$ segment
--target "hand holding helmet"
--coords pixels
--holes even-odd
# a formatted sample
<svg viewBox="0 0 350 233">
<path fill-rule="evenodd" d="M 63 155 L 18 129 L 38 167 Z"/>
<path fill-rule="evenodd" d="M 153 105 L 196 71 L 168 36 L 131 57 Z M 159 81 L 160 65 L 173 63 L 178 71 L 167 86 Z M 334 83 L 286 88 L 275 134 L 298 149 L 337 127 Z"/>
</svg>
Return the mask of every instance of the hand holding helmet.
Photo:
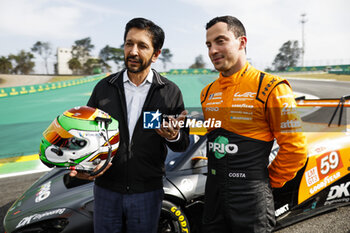
<svg viewBox="0 0 350 233">
<path fill-rule="evenodd" d="M 119 128 L 118 121 L 109 116 L 108 114 L 98 109 L 85 106 L 80 107 L 76 107 L 66 111 L 55 119 L 48 128 L 44 131 L 42 140 L 40 146 L 40 158 L 43 163 L 50 167 L 56 166 L 63 167 L 74 170 L 87 172 L 90 176 L 94 177 L 99 173 L 104 171 L 111 165 L 110 162 L 117 150 L 119 145 Z"/>
</svg>

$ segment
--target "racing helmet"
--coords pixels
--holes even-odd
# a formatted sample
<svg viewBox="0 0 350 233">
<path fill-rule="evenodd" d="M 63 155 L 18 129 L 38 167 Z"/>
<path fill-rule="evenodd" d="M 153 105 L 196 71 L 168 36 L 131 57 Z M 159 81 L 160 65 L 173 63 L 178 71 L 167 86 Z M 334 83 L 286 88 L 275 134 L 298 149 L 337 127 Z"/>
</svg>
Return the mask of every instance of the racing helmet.
<svg viewBox="0 0 350 233">
<path fill-rule="evenodd" d="M 69 168 L 73 170 L 79 170 L 91 172 L 95 169 L 98 164 L 104 162 L 103 167 L 105 167 L 115 154 L 119 145 L 119 122 L 103 111 L 98 109 L 86 106 L 75 107 L 66 111 L 57 117 L 43 133 L 43 137 L 41 141 L 39 152 L 40 159 L 46 166 L 51 167 L 56 166 Z"/>
</svg>

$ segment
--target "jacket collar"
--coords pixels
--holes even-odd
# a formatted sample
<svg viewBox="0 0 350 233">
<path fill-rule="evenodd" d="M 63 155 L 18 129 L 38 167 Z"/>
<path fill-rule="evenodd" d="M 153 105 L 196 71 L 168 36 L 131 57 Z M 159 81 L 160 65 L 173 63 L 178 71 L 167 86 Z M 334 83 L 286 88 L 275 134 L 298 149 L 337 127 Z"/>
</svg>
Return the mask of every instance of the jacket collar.
<svg viewBox="0 0 350 233">
<path fill-rule="evenodd" d="M 121 86 L 123 86 L 123 73 L 124 73 L 126 69 L 124 67 L 124 69 L 119 72 L 118 72 L 114 74 L 113 75 L 108 82 L 114 85 Z M 152 84 L 156 86 L 164 86 L 165 84 L 165 83 L 162 79 L 160 75 L 156 70 L 152 69 L 150 70 L 154 73 L 153 77 L 153 81 Z"/>
</svg>

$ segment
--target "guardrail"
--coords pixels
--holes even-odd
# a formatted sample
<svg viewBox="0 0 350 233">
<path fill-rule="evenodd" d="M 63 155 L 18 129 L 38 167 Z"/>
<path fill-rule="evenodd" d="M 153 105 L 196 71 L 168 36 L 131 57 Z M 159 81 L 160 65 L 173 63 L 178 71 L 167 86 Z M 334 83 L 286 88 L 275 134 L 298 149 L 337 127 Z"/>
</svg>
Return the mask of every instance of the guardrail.
<svg viewBox="0 0 350 233">
<path fill-rule="evenodd" d="M 346 71 L 350 70 L 350 64 L 346 64 L 348 65 L 335 65 L 317 66 L 312 66 L 294 67 L 288 67 L 286 70 L 286 72 L 309 72 L 320 71 L 324 71 L 326 72 L 331 70 Z"/>
<path fill-rule="evenodd" d="M 204 74 L 219 73 L 216 71 L 214 71 L 210 69 L 200 68 L 196 69 L 172 69 L 168 72 L 165 74 L 174 75 L 199 75 Z"/>
</svg>

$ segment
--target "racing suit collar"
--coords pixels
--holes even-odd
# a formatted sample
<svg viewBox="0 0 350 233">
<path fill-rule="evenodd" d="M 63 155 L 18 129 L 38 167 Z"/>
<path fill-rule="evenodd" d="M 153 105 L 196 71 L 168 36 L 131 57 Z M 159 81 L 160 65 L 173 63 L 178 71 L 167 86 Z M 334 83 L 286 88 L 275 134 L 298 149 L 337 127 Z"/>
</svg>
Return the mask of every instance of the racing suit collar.
<svg viewBox="0 0 350 233">
<path fill-rule="evenodd" d="M 230 76 L 226 77 L 222 75 L 222 73 L 219 74 L 219 79 L 217 80 L 223 88 L 224 87 L 225 87 L 239 84 L 242 77 L 243 78 L 245 74 L 248 70 L 249 70 L 251 66 L 248 61 L 246 63 L 242 69 Z"/>
</svg>

